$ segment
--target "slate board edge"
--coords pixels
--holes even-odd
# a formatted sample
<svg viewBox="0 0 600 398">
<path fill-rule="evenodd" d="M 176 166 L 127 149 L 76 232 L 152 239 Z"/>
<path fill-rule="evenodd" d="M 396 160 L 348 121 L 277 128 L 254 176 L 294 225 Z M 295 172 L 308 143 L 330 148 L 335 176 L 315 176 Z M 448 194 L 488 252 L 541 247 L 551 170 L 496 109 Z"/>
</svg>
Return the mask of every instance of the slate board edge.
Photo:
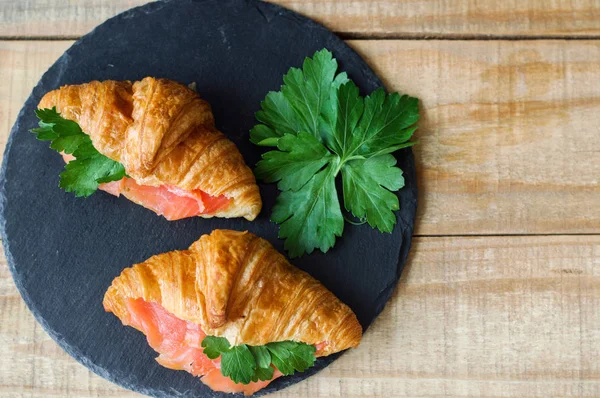
<svg viewBox="0 0 600 398">
<path fill-rule="evenodd" d="M 79 39 L 44 73 L 23 106 L 11 131 L 5 148 L 0 175 L 0 233 L 8 265 L 17 289 L 36 320 L 57 344 L 72 357 L 96 374 L 122 387 L 147 395 L 159 398 L 181 396 L 171 394 L 167 395 L 154 389 L 146 390 L 138 384 L 129 383 L 123 378 L 90 361 L 82 352 L 66 343 L 61 335 L 54 332 L 48 325 L 37 309 L 20 282 L 20 278 L 14 278 L 18 273 L 15 267 L 6 233 L 6 221 L 4 215 L 4 205 L 6 200 L 5 179 L 9 154 L 13 139 L 20 129 L 19 121 L 24 113 L 28 103 L 32 101 L 35 93 L 41 90 L 46 76 L 55 68 L 59 68 L 58 64 L 60 60 L 70 55 L 71 51 L 95 32 L 97 27 Z M 278 5 L 263 2 L 259 0 L 229 0 L 229 1 L 245 3 L 254 7 L 269 22 L 268 16 L 264 12 L 269 11 L 272 18 L 288 18 L 304 25 L 309 29 L 322 29 L 335 36 L 340 46 L 355 54 L 362 59 L 353 49 L 322 25 L 310 19 Z M 396 279 L 382 291 L 377 299 L 381 304 L 375 311 L 374 320 L 381 312 L 391 297 L 399 280 L 411 246 L 411 241 L 414 224 L 409 222 L 407 227 L 402 230 L 403 241 L 398 254 L 398 261 Z M 261 396 L 280 390 L 320 371 L 343 354 L 342 352 L 324 358 L 320 358 L 313 368 L 299 375 L 290 376 L 276 381 L 253 396 Z M 218 0 L 161 0 L 130 9 L 109 19 L 102 24 L 120 19 L 128 19 L 133 15 L 140 12 L 147 14 L 158 11 L 170 3 L 179 2 L 214 2 Z M 406 176 L 415 182 L 411 188 L 414 200 L 403 205 L 412 207 L 412 215 L 416 214 L 417 202 L 417 194 L 416 175 L 414 165 L 414 158 L 410 147 L 401 152 L 408 158 L 408 164 L 413 166 L 408 170 L 403 170 Z M 381 81 L 365 62 L 361 66 L 362 73 L 377 86 L 384 87 Z M 233 394 L 213 393 L 213 397 L 229 397 Z M 240 393 L 232 396 L 242 396 Z M 60 72 L 57 77 L 61 76 Z"/>
</svg>

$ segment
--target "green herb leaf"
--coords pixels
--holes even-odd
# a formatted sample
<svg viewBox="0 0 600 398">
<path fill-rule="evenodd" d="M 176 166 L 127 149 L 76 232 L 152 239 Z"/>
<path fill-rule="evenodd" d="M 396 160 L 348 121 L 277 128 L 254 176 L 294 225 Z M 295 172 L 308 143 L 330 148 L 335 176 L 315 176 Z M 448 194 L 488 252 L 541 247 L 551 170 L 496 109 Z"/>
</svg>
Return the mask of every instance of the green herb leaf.
<svg viewBox="0 0 600 398">
<path fill-rule="evenodd" d="M 295 114 L 288 102 L 281 92 L 270 92 L 261 104 L 262 110 L 256 113 L 256 118 L 263 124 L 255 126 L 250 133 L 251 141 L 258 145 L 265 140 L 271 138 L 275 138 L 275 146 L 277 139 L 285 134 L 296 134 L 302 127 L 296 118 Z"/>
<path fill-rule="evenodd" d="M 271 365 L 271 356 L 266 346 L 248 346 L 254 357 L 257 365 L 254 375 L 252 379 L 253 382 L 260 380 L 264 381 L 269 380 L 273 377 L 274 369 Z"/>
<path fill-rule="evenodd" d="M 278 187 L 282 190 L 298 190 L 308 182 L 323 166 L 327 164 L 331 155 L 329 151 L 311 134 L 304 132 L 300 132 L 297 136 L 288 134 L 279 139 L 278 146 L 279 151 L 273 151 L 265 153 L 262 160 L 258 162 L 255 172 L 257 177 L 267 182 L 271 182 L 280 181 Z"/>
<path fill-rule="evenodd" d="M 355 216 L 384 232 L 391 232 L 396 222 L 394 211 L 399 209 L 398 199 L 394 193 L 403 186 L 401 172 L 387 155 L 416 143 L 408 141 L 416 129 L 414 125 L 419 120 L 418 99 L 396 93 L 387 95 L 383 89 L 378 89 L 365 98 L 361 97 L 357 86 L 342 72 L 336 76 L 337 62 L 329 51 L 323 49 L 304 61 L 302 69 L 292 68 L 283 78 L 284 84 L 279 92 L 270 92 L 256 115 L 259 122 L 251 131 L 251 141 L 260 146 L 277 146 L 277 150 L 265 153 L 256 168 L 256 176 L 266 182 L 278 182 L 278 187 L 282 192 L 278 197 L 271 217 L 273 221 L 280 224 L 279 236 L 286 239 L 285 246 L 292 258 L 313 251 L 316 247 L 325 252 L 335 244 L 335 239 L 342 234 L 344 221 L 336 191 L 335 179 L 341 170 L 344 190 L 344 207 Z"/>
<path fill-rule="evenodd" d="M 37 135 L 37 139 L 44 141 L 51 141 L 50 147 L 59 152 L 72 155 L 76 158 L 65 165 L 65 169 L 60 175 L 59 186 L 67 192 L 75 192 L 76 197 L 88 197 L 98 189 L 99 184 L 119 180 L 126 176 L 124 165 L 101 154 L 95 149 L 89 136 L 84 133 L 76 122 L 62 118 L 55 108 L 36 110 L 36 115 L 40 119 L 39 128 L 30 130 Z"/>
<path fill-rule="evenodd" d="M 347 154 L 353 145 L 355 140 L 355 132 L 364 109 L 364 99 L 360 97 L 358 88 L 351 80 L 345 84 L 341 86 L 334 96 L 335 99 L 333 111 L 328 116 L 331 133 L 325 136 L 325 141 L 330 148 L 341 157 Z"/>
<path fill-rule="evenodd" d="M 410 127 L 419 120 L 418 105 L 418 99 L 406 95 L 400 96 L 397 92 L 387 95 L 383 89 L 378 89 L 364 99 L 364 112 L 361 118 L 357 134 L 354 135 L 353 145 L 349 148 L 348 152 L 366 157 L 383 153 L 387 149 L 397 150 L 399 145 L 407 142 L 412 136 L 417 127 Z"/>
<path fill-rule="evenodd" d="M 211 359 L 215 359 L 219 357 L 223 352 L 227 352 L 230 348 L 230 344 L 226 338 L 213 336 L 206 336 L 203 340 L 201 344 L 204 354 L 208 356 Z"/>
<path fill-rule="evenodd" d="M 371 227 L 376 227 L 383 232 L 391 232 L 396 222 L 396 218 L 393 212 L 399 209 L 398 197 L 392 191 L 398 191 L 404 184 L 401 168 L 395 167 L 396 159 L 390 153 L 363 160 L 353 160 L 345 164 L 342 169 L 344 202 L 346 209 L 359 219 L 365 218 Z"/>
<path fill-rule="evenodd" d="M 336 237 L 342 236 L 344 221 L 341 211 L 335 184 L 335 176 L 336 170 L 332 163 L 326 168 L 318 172 L 302 187 L 297 191 L 284 191 L 278 197 L 271 216 L 272 221 L 281 224 L 279 236 L 286 239 L 284 246 L 289 252 L 290 257 L 298 257 L 305 252 L 311 253 L 316 247 L 325 252 L 334 245 Z"/>
<path fill-rule="evenodd" d="M 256 113 L 257 120 L 262 123 L 254 127 L 250 132 L 251 142 L 261 146 L 276 146 L 279 138 L 286 134 L 296 134 L 301 131 L 308 132 L 320 140 L 320 131 L 324 122 L 321 115 L 330 105 L 331 93 L 348 80 L 346 73 L 341 73 L 336 76 L 337 62 L 329 51 L 325 49 L 316 53 L 312 59 L 306 58 L 302 69 L 291 68 L 283 79 L 285 83 L 279 92 L 269 92 L 261 105 L 261 110 Z"/>
<path fill-rule="evenodd" d="M 266 368 L 270 367 L 271 361 L 271 357 L 268 350 L 265 346 L 249 346 L 249 348 L 255 358 L 256 362 L 258 368 Z"/>
<path fill-rule="evenodd" d="M 289 361 L 296 371 L 303 372 L 307 369 L 313 366 L 316 359 L 315 355 L 316 349 L 313 345 L 297 344 L 290 352 Z"/>
<path fill-rule="evenodd" d="M 304 371 L 314 364 L 316 348 L 311 345 L 290 341 L 276 342 L 261 346 L 253 346 L 241 345 L 232 347 L 225 337 L 207 336 L 202 341 L 203 352 L 211 359 L 215 359 L 221 356 L 221 373 L 237 383 L 247 384 L 252 382 L 271 380 L 274 373 L 274 366 L 287 376 L 297 371 Z"/>
<path fill-rule="evenodd" d="M 314 346 L 290 341 L 283 341 L 285 342 L 269 343 L 266 346 L 271 353 L 273 364 L 283 375 L 290 375 L 297 371 L 301 372 L 314 365 L 315 358 L 314 354 L 316 350 Z"/>
<path fill-rule="evenodd" d="M 221 371 L 223 375 L 230 378 L 236 383 L 249 384 L 254 376 L 256 367 L 256 362 L 247 345 L 240 345 L 234 347 L 227 351 L 222 353 L 221 364 Z"/>
<path fill-rule="evenodd" d="M 280 138 L 272 137 L 270 138 L 266 138 L 261 140 L 257 145 L 262 146 L 277 146 L 279 139 Z"/>
<path fill-rule="evenodd" d="M 281 344 L 278 345 L 271 343 L 266 345 L 271 353 L 272 363 L 282 374 L 286 375 L 290 375 L 294 373 L 294 368 L 292 364 L 288 361 L 290 357 L 290 353 L 289 349 L 285 349 Z"/>
<path fill-rule="evenodd" d="M 67 192 L 75 192 L 77 197 L 85 196 L 89 196 L 97 190 L 99 184 L 114 181 L 115 176 L 120 176 L 119 180 L 125 176 L 124 166 L 103 156 L 94 156 L 88 158 L 76 159 L 65 165 L 65 170 L 60 175 L 59 187 L 64 189 Z"/>
<path fill-rule="evenodd" d="M 316 52 L 313 58 L 306 58 L 302 69 L 292 68 L 289 71 L 283 78 L 284 84 L 281 89 L 281 91 L 295 112 L 296 118 L 300 124 L 300 128 L 296 131 L 306 131 L 318 138 L 320 134 L 321 115 L 330 96 L 337 67 L 337 62 L 329 51 L 325 50 Z"/>
<path fill-rule="evenodd" d="M 253 376 L 252 379 L 253 382 L 256 382 L 260 380 L 263 381 L 271 380 L 273 378 L 274 372 L 274 368 L 273 368 L 269 366 L 265 368 L 257 367 Z"/>
</svg>

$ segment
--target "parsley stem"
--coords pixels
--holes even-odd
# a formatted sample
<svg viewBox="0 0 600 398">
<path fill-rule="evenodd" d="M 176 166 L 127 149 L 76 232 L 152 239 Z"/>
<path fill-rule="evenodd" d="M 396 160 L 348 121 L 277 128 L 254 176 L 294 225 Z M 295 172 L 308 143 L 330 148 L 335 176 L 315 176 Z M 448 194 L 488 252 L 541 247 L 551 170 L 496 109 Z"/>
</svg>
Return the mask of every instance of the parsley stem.
<svg viewBox="0 0 600 398">
<path fill-rule="evenodd" d="M 344 159 L 343 162 L 345 163 L 350 161 L 353 160 L 365 159 L 365 157 L 360 155 L 353 155 L 355 156 L 351 156 Z"/>
<path fill-rule="evenodd" d="M 337 165 L 334 172 L 334 176 L 337 176 L 344 164 L 350 161 L 360 159 L 364 159 L 364 157 L 359 155 L 355 155 L 355 156 L 346 157 L 342 158 L 337 157 L 339 163 Z"/>
<path fill-rule="evenodd" d="M 337 156 L 335 156 L 333 161 L 332 159 L 332 163 L 335 164 L 335 168 L 333 174 L 334 178 L 335 177 L 339 174 L 339 172 L 344 163 L 344 161 Z"/>
<path fill-rule="evenodd" d="M 361 221 L 359 222 L 354 221 L 349 218 L 350 217 L 344 216 L 345 221 L 353 225 L 355 225 L 357 226 L 365 224 L 368 221 L 365 219 L 361 219 Z"/>
</svg>

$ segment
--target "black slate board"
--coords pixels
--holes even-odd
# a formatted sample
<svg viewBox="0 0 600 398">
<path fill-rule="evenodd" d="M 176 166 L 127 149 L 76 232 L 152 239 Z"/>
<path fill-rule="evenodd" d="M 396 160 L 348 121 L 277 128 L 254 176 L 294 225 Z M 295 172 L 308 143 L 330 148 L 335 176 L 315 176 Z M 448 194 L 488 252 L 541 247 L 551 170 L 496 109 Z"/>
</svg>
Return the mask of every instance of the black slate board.
<svg viewBox="0 0 600 398">
<path fill-rule="evenodd" d="M 325 47 L 333 52 L 343 70 L 355 81 L 364 96 L 383 84 L 359 56 L 331 32 L 310 20 L 281 7 L 256 1 L 228 0 L 173 0 L 153 3 L 130 10 L 107 21 L 73 45 L 44 75 L 26 102 L 11 133 L 4 157 L 0 182 L 1 229 L 5 253 L 17 287 L 39 323 L 67 352 L 94 372 L 124 387 L 156 397 L 214 397 L 228 395 L 213 392 L 189 374 L 161 368 L 154 360 L 156 354 L 148 346 L 142 334 L 121 324 L 115 316 L 104 312 L 101 304 L 104 292 L 122 269 L 157 253 L 186 248 L 201 235 L 218 228 L 248 230 L 271 241 L 282 252 L 284 243 L 276 237 L 278 228 L 267 219 L 277 193 L 274 185 L 260 185 L 265 207 L 256 221 L 193 218 L 176 222 L 169 222 L 126 200 L 100 192 L 87 199 L 79 199 L 58 189 L 58 176 L 64 165 L 60 156 L 27 132 L 38 123 L 33 111 L 43 94 L 64 84 L 75 84 L 97 79 L 137 80 L 146 76 L 165 77 L 186 83 L 195 82 L 202 97 L 211 103 L 219 129 L 237 144 L 248 164 L 255 165 L 262 151 L 248 141 L 248 131 L 255 123 L 253 115 L 269 90 L 278 90 L 284 74 L 290 66 L 300 66 L 304 58 Z M 401 209 L 397 214 L 398 224 L 392 234 L 383 234 L 368 227 L 346 224 L 343 237 L 327 255 L 317 252 L 293 261 L 295 265 L 311 273 L 355 311 L 365 329 L 383 309 L 397 283 L 408 253 L 415 216 L 417 192 L 414 162 L 411 149 L 398 152 L 399 165 L 404 171 L 406 185 L 399 193 Z M 258 395 L 278 390 L 318 372 L 340 355 L 318 359 L 315 367 L 304 373 L 278 379 Z"/>
</svg>

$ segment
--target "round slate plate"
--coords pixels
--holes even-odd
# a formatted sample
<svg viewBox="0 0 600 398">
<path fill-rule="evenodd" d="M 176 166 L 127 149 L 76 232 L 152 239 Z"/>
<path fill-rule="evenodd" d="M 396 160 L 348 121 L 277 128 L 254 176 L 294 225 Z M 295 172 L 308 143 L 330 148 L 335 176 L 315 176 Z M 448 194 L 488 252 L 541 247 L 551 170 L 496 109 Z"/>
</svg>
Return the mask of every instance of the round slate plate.
<svg viewBox="0 0 600 398">
<path fill-rule="evenodd" d="M 325 47 L 333 52 L 340 65 L 366 94 L 383 85 L 360 57 L 336 36 L 312 21 L 275 5 L 253 1 L 232 0 L 206 1 L 179 0 L 152 3 L 126 12 L 106 22 L 74 44 L 44 75 L 26 102 L 11 133 L 4 157 L 1 182 L 1 227 L 5 253 L 16 284 L 29 308 L 48 333 L 70 354 L 94 372 L 124 387 L 156 397 L 214 397 L 227 395 L 213 392 L 189 374 L 165 369 L 155 362 L 156 353 L 148 347 L 143 334 L 122 325 L 116 317 L 103 311 L 102 300 L 105 290 L 122 269 L 158 253 L 186 248 L 201 235 L 218 228 L 248 230 L 269 240 L 278 250 L 283 251 L 283 241 L 277 238 L 278 227 L 268 219 L 277 194 L 275 184 L 260 186 L 265 208 L 256 221 L 197 218 L 170 222 L 127 200 L 100 192 L 87 199 L 78 199 L 56 187 L 63 162 L 59 155 L 27 131 L 37 125 L 34 109 L 44 93 L 66 84 L 77 84 L 96 79 L 138 80 L 146 76 L 167 77 L 184 83 L 195 82 L 202 97 L 211 103 L 219 129 L 236 143 L 250 166 L 259 160 L 262 149 L 249 143 L 248 131 L 255 123 L 253 115 L 269 90 L 278 90 L 289 67 L 301 65 L 304 58 Z M 401 209 L 397 214 L 398 223 L 392 234 L 382 234 L 366 225 L 354 226 L 346 223 L 343 236 L 327 254 L 316 253 L 291 261 L 318 279 L 354 310 L 365 329 L 381 311 L 396 285 L 408 253 L 416 209 L 416 179 L 412 152 L 408 149 L 397 154 L 399 165 L 404 171 L 406 185 L 399 193 Z M 276 391 L 318 372 L 340 355 L 319 359 L 309 371 L 276 380 L 258 395 Z"/>
</svg>

